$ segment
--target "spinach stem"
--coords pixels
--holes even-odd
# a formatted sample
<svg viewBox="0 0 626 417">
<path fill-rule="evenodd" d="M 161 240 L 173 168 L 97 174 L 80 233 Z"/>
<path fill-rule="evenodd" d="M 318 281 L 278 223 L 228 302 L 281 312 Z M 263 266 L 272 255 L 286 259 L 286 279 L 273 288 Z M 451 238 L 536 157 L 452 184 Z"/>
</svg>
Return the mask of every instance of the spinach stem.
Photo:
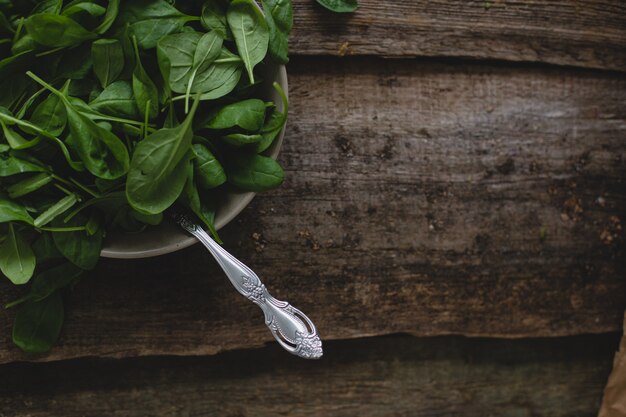
<svg viewBox="0 0 626 417">
<path fill-rule="evenodd" d="M 34 294 L 30 293 L 13 301 L 9 303 L 5 304 L 4 308 L 7 309 L 11 308 L 18 305 L 35 298 L 37 297 Z"/>
<path fill-rule="evenodd" d="M 54 186 L 60 190 L 65 193 L 69 196 L 74 194 L 74 193 L 66 188 L 59 184 L 54 184 Z"/>
<path fill-rule="evenodd" d="M 71 177 L 69 179 L 71 183 L 72 183 L 83 191 L 87 193 L 93 197 L 99 197 L 100 195 L 93 191 L 89 188 L 81 183 L 77 180 Z"/>
<path fill-rule="evenodd" d="M 144 129 L 142 133 L 143 135 L 143 139 L 145 139 L 148 135 L 148 128 L 150 112 L 151 100 L 147 100 L 146 105 L 144 119 Z"/>
<path fill-rule="evenodd" d="M 70 221 L 78 214 L 85 209 L 89 207 L 104 201 L 120 199 L 124 198 L 124 194 L 115 193 L 111 193 L 113 194 L 97 197 L 89 200 L 82 204 L 73 211 L 68 214 L 64 219 L 65 224 Z"/>
<path fill-rule="evenodd" d="M 73 178 L 70 178 L 69 181 L 61 177 L 60 177 L 53 173 L 52 176 L 54 179 L 68 186 L 75 186 L 93 197 L 99 197 L 100 195 L 96 193 L 84 185 L 82 184 L 77 180 Z"/>
<path fill-rule="evenodd" d="M 57 48 L 46 51 L 40 53 L 35 55 L 37 57 L 42 57 L 53 54 L 55 53 L 63 50 L 67 48 L 64 47 L 61 47 Z"/>
<path fill-rule="evenodd" d="M 73 232 L 86 231 L 86 227 L 85 226 L 81 226 L 79 227 L 63 227 L 59 228 L 51 227 L 41 227 L 37 228 L 38 230 L 50 232 L 62 232 L 60 233 L 67 232 Z"/>
</svg>

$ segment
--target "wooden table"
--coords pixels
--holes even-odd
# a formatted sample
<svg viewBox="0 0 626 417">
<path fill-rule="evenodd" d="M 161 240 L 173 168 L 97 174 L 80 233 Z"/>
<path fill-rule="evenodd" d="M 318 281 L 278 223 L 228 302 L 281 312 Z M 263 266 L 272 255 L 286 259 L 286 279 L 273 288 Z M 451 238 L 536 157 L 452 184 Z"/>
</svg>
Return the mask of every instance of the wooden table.
<svg viewBox="0 0 626 417">
<path fill-rule="evenodd" d="M 521 416 L 594 416 L 618 341 L 626 300 L 624 233 L 621 227 L 626 217 L 626 5 L 622 0 L 364 1 L 353 17 L 327 14 L 311 0 L 295 0 L 296 22 L 289 67 L 292 113 L 281 158 L 288 178 L 280 189 L 260 196 L 222 233 L 228 249 L 254 268 L 278 297 L 290 300 L 314 318 L 325 341 L 326 358 L 311 363 L 287 356 L 271 340 L 257 309 L 237 294 L 199 246 L 156 259 L 130 261 L 102 260 L 98 270 L 67 295 L 67 321 L 58 346 L 47 356 L 33 357 L 22 354 L 9 342 L 13 311 L 2 311 L 0 357 L 0 415 L 5 416 Z M 0 302 L 16 295 L 8 284 L 2 284 Z"/>
</svg>

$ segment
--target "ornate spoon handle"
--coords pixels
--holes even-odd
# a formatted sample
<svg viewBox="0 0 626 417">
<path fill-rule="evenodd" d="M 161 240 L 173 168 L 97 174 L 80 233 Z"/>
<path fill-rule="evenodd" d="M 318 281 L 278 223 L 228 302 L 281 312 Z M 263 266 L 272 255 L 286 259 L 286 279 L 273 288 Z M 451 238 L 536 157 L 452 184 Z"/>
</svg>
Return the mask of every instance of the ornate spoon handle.
<svg viewBox="0 0 626 417">
<path fill-rule="evenodd" d="M 259 306 L 264 312 L 266 324 L 277 341 L 287 351 L 297 356 L 308 359 L 319 359 L 323 354 L 322 343 L 312 322 L 306 315 L 286 302 L 278 300 L 271 296 L 256 274 L 249 268 L 229 253 L 218 244 L 198 225 L 182 214 L 176 217 L 176 222 L 187 231 L 196 237 L 211 253 L 217 261 L 237 291 Z"/>
</svg>

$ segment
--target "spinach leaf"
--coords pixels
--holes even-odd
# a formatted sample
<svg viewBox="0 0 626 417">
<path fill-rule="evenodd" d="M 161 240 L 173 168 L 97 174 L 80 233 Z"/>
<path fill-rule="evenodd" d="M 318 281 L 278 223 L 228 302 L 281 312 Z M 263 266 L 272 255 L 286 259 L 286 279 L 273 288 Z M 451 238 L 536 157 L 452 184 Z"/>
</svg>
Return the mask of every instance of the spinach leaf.
<svg viewBox="0 0 626 417">
<path fill-rule="evenodd" d="M 42 13 L 58 14 L 61 12 L 63 5 L 63 1 L 59 0 L 43 0 L 38 3 L 32 11 L 31 14 Z"/>
<path fill-rule="evenodd" d="M 64 104 L 67 114 L 70 133 L 73 139 L 72 144 L 88 171 L 97 177 L 107 179 L 116 179 L 127 173 L 129 165 L 129 155 L 126 147 L 115 134 L 101 127 L 83 113 L 77 109 L 63 93 L 55 89 L 33 74 L 29 72 L 28 75 L 59 98 Z"/>
<path fill-rule="evenodd" d="M 90 270 L 95 267 L 99 259 L 102 246 L 103 236 L 101 232 L 91 236 L 84 231 L 74 231 L 72 232 L 52 232 L 53 239 L 56 247 L 63 256 L 75 265 L 86 270 Z M 82 214 L 78 214 L 66 223 L 60 218 L 56 218 L 52 223 L 54 227 L 62 228 L 65 227 L 80 227 L 85 226 L 88 221 Z"/>
<path fill-rule="evenodd" d="M 140 118 L 140 112 L 134 96 L 132 85 L 129 81 L 116 81 L 105 88 L 99 96 L 89 103 L 89 107 L 96 111 L 110 116 L 135 119 Z"/>
<path fill-rule="evenodd" d="M 67 113 L 64 105 L 60 98 L 53 94 L 51 94 L 36 107 L 30 120 L 31 122 L 47 132 L 51 135 L 56 136 L 60 135 L 65 129 L 67 122 Z"/>
<path fill-rule="evenodd" d="M 103 20 L 99 26 L 93 31 L 98 34 L 102 34 L 106 33 L 113 24 L 118 16 L 119 12 L 120 0 L 109 0 L 107 9 Z"/>
<path fill-rule="evenodd" d="M 91 81 L 86 79 L 93 73 L 93 64 L 91 50 L 91 45 L 88 43 L 84 43 L 77 46 L 66 50 L 62 55 L 59 62 L 56 77 L 62 79 L 81 80 L 85 80 L 84 84 Z M 80 84 L 75 82 L 68 88 L 75 89 L 82 84 Z"/>
<path fill-rule="evenodd" d="M 41 214 L 35 218 L 34 222 L 34 226 L 38 228 L 46 225 L 59 216 L 64 213 L 76 204 L 79 200 L 76 194 L 71 194 L 66 196 L 51 206 Z"/>
<path fill-rule="evenodd" d="M 350 13 L 356 11 L 358 7 L 358 0 L 317 0 L 318 3 L 329 10 L 338 13 Z"/>
<path fill-rule="evenodd" d="M 198 186 L 206 190 L 215 188 L 225 183 L 227 179 L 224 169 L 220 163 L 210 151 L 207 147 L 201 144 L 194 144 L 192 147 L 195 157 L 193 161 L 194 165 L 194 172 Z"/>
<path fill-rule="evenodd" d="M 193 134 L 192 129 L 192 121 L 200 101 L 196 99 L 192 108 L 185 121 L 177 127 L 161 129 L 141 141 L 135 149 L 128 174 L 126 188 L 126 197 L 132 208 L 141 213 L 148 214 L 158 214 L 170 207 L 176 200 L 183 190 L 186 179 L 187 165 L 189 164 L 190 152 Z"/>
<path fill-rule="evenodd" d="M 136 0 L 134 1 L 127 1 L 122 4 L 119 18 L 119 22 L 122 26 L 128 24 L 131 32 L 137 39 L 139 46 L 143 49 L 150 49 L 155 47 L 160 39 L 169 34 L 180 32 L 186 23 L 199 20 L 199 18 L 186 15 L 182 13 L 173 6 L 164 0 Z"/>
<path fill-rule="evenodd" d="M 26 208 L 21 204 L 4 198 L 0 198 L 0 223 L 4 223 L 14 221 L 20 221 L 32 225 L 34 221 L 28 212 Z"/>
<path fill-rule="evenodd" d="M 32 140 L 27 140 L 21 135 L 17 132 L 7 126 L 5 121 L 0 120 L 0 124 L 5 139 L 9 145 L 12 149 L 21 150 L 27 149 L 36 145 L 40 142 L 40 138 L 36 138 Z"/>
<path fill-rule="evenodd" d="M 92 56 L 94 72 L 103 88 L 105 88 L 118 79 L 124 68 L 124 53 L 120 42 L 115 39 L 100 39 L 92 43 Z"/>
<path fill-rule="evenodd" d="M 136 38 L 133 38 L 134 43 L 136 62 L 135 70 L 133 74 L 132 81 L 133 90 L 140 113 L 145 117 L 153 120 L 159 113 L 159 96 L 157 87 L 153 81 L 146 72 L 141 62 Z"/>
<path fill-rule="evenodd" d="M 272 109 L 270 115 L 267 119 L 264 126 L 260 132 L 263 138 L 257 145 L 257 152 L 260 153 L 265 151 L 269 148 L 279 135 L 286 123 L 288 115 L 289 107 L 287 96 L 278 83 L 274 83 L 274 87 L 277 91 L 281 99 L 283 107 L 283 112 L 278 111 L 276 108 Z"/>
<path fill-rule="evenodd" d="M 40 236 L 35 240 L 31 246 L 36 257 L 38 265 L 39 264 L 53 260 L 63 259 L 63 255 L 59 252 L 54 243 L 52 236 L 50 232 L 42 232 Z M 33 284 L 37 282 L 37 277 L 36 277 Z"/>
<path fill-rule="evenodd" d="M 247 191 L 259 192 L 273 189 L 281 185 L 284 179 L 284 172 L 278 163 L 271 158 L 259 155 L 240 154 L 233 157 L 227 166 L 227 172 L 228 182 L 241 189 Z"/>
<path fill-rule="evenodd" d="M 222 48 L 222 39 L 214 32 L 210 32 L 204 35 L 195 32 L 170 35 L 161 39 L 157 46 L 157 52 L 160 70 L 172 91 L 179 93 L 188 93 L 205 92 L 205 87 L 201 84 L 195 84 L 206 78 L 201 76 L 221 54 Z"/>
<path fill-rule="evenodd" d="M 30 246 L 20 234 L 15 229 L 12 223 L 9 223 L 8 232 L 5 240 L 0 245 L 0 269 L 5 276 L 15 285 L 21 285 L 27 283 L 33 275 L 36 264 L 36 258 Z"/>
<path fill-rule="evenodd" d="M 288 63 L 288 38 L 293 26 L 293 8 L 291 0 L 262 0 L 263 7 L 265 14 L 265 18 L 268 26 L 270 38 L 269 45 L 269 54 L 277 63 L 284 64 Z"/>
<path fill-rule="evenodd" d="M 24 351 L 30 353 L 42 353 L 50 350 L 58 338 L 62 327 L 64 316 L 64 311 L 62 299 L 58 292 L 54 292 L 53 294 L 43 300 L 36 302 L 29 302 L 23 305 L 16 315 L 14 323 L 12 337 L 15 344 Z"/>
<path fill-rule="evenodd" d="M 19 198 L 38 190 L 53 181 L 53 176 L 48 173 L 41 173 L 32 176 L 16 183 L 7 188 L 7 191 L 9 198 L 14 199 Z"/>
<path fill-rule="evenodd" d="M 238 52 L 242 59 L 247 70 L 250 83 L 255 84 L 253 71 L 255 66 L 263 60 L 267 54 L 269 42 L 269 29 L 262 13 L 255 4 L 253 0 L 233 0 L 228 9 L 227 16 L 227 20 L 233 34 L 237 47 Z"/>
<path fill-rule="evenodd" d="M 228 40 L 232 40 L 232 34 L 228 25 L 226 17 L 226 14 L 229 2 L 228 0 L 209 0 L 203 5 L 201 19 L 202 26 L 209 31 L 213 30 L 223 38 Z"/>
<path fill-rule="evenodd" d="M 68 149 L 64 142 L 33 124 L 22 120 L 16 119 L 0 112 L 0 119 L 8 120 L 9 122 L 18 124 L 22 127 L 34 132 L 39 135 L 47 138 L 51 140 L 57 144 L 60 148 L 67 162 L 71 168 L 77 171 L 84 171 L 84 167 L 82 162 L 73 161 Z M 2 163 L 0 160 L 0 176 L 2 176 Z"/>
<path fill-rule="evenodd" d="M 96 38 L 97 35 L 89 31 L 69 17 L 53 14 L 44 13 L 32 15 L 23 23 L 29 35 L 38 43 L 45 46 L 57 48 L 60 47 L 69 47 Z"/>
<path fill-rule="evenodd" d="M 18 174 L 26 173 L 39 172 L 43 172 L 47 171 L 46 168 L 41 165 L 22 159 L 13 155 L 0 155 L 0 177 L 7 177 Z"/>
<path fill-rule="evenodd" d="M 182 196 L 181 194 L 180 202 L 191 210 L 206 226 L 217 242 L 222 243 L 222 242 L 217 233 L 214 226 L 214 211 L 210 211 L 207 205 L 203 205 L 197 188 L 194 179 L 194 170 L 192 165 L 188 165 L 187 178 L 184 189 Z"/>
<path fill-rule="evenodd" d="M 36 302 L 45 299 L 58 290 L 63 288 L 75 282 L 83 275 L 84 271 L 71 263 L 67 262 L 44 271 L 36 275 L 32 280 L 32 284 L 30 292 L 24 296 L 6 305 L 5 308 L 10 308 L 28 301 L 32 301 Z"/>
<path fill-rule="evenodd" d="M 188 111 L 189 99 L 192 93 L 205 92 L 203 82 L 206 78 L 203 74 L 209 70 L 212 63 L 221 55 L 223 39 L 214 31 L 202 35 L 196 32 L 183 33 L 167 36 L 160 40 L 157 46 L 157 51 L 161 71 L 169 86 L 172 91 L 186 94 L 186 111 Z"/>
<path fill-rule="evenodd" d="M 234 146 L 239 147 L 251 144 L 255 144 L 259 142 L 263 139 L 263 136 L 259 134 L 252 134 L 250 135 L 238 133 L 233 133 L 222 136 L 222 140 L 227 143 Z"/>
<path fill-rule="evenodd" d="M 107 12 L 105 8 L 95 3 L 86 1 L 84 2 L 80 2 L 73 4 L 71 4 L 64 8 L 61 14 L 64 16 L 70 17 L 84 13 L 94 17 L 98 17 L 103 15 Z"/>
<path fill-rule="evenodd" d="M 260 130 L 263 126 L 265 118 L 266 106 L 262 100 L 256 99 L 249 99 L 227 105 L 221 108 L 204 123 L 201 126 L 208 129 L 217 130 L 229 129 L 235 127 L 239 127 L 245 130 L 254 132 Z"/>
</svg>

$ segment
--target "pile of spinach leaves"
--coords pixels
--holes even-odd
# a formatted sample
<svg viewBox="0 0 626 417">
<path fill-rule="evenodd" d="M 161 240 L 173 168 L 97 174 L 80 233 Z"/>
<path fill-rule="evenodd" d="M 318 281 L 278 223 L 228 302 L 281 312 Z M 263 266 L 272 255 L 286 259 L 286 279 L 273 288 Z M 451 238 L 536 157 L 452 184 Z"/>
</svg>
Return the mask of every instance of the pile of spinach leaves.
<svg viewBox="0 0 626 417">
<path fill-rule="evenodd" d="M 56 341 L 62 328 L 64 309 L 60 290 L 76 283 L 86 271 L 96 267 L 105 235 L 115 228 L 134 233 L 162 222 L 166 210 L 177 204 L 193 212 L 218 239 L 213 224 L 214 206 L 228 190 L 265 191 L 281 185 L 284 171 L 274 160 L 264 155 L 286 124 L 288 103 L 279 85 L 274 85 L 282 98 L 281 106 L 260 99 L 261 68 L 271 62 L 282 64 L 288 62 L 288 37 L 293 25 L 292 0 L 261 0 L 263 11 L 251 0 L 113 0 L 0 0 L 0 271 L 15 285 L 31 284 L 28 293 L 5 307 L 18 307 L 13 329 L 13 342 L 26 352 L 47 352 Z M 338 13 L 356 9 L 356 0 L 317 0 L 320 4 Z"/>
</svg>

